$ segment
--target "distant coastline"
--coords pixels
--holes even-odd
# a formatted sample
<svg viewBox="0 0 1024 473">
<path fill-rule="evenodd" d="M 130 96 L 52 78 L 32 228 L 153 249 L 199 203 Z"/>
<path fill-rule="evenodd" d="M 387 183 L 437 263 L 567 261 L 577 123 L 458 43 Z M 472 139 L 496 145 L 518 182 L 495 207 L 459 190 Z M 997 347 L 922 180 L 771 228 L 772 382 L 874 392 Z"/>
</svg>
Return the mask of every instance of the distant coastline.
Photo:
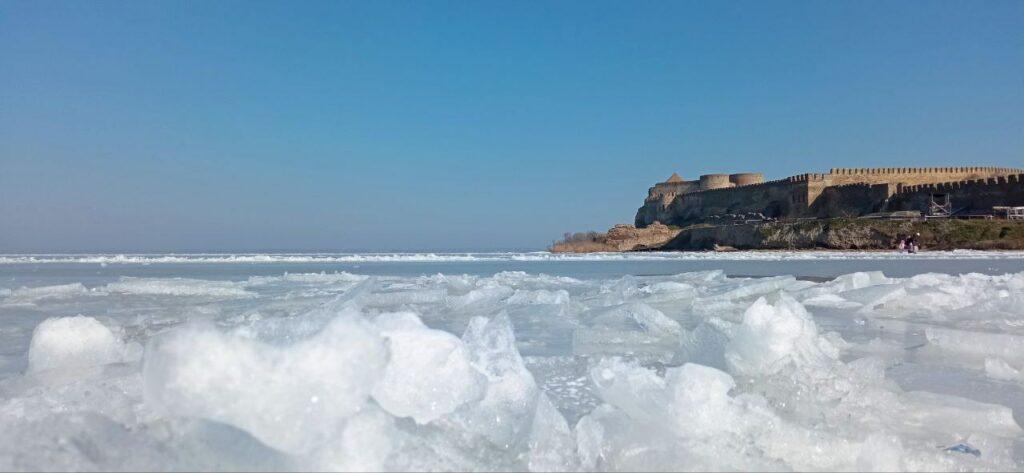
<svg viewBox="0 0 1024 473">
<path fill-rule="evenodd" d="M 826 173 L 809 173 L 767 182 L 761 173 L 709 174 L 690 181 L 675 174 L 651 187 L 631 226 L 620 224 L 603 233 L 594 232 L 569 234 L 548 249 L 560 253 L 668 250 L 672 251 L 785 249 L 876 250 L 892 249 L 900 239 L 920 233 L 922 247 L 931 249 L 1024 250 L 1024 169 L 997 167 L 924 167 L 920 168 L 835 168 Z"/>
<path fill-rule="evenodd" d="M 630 227 L 635 237 L 622 239 L 615 236 L 625 233 L 620 225 L 608 233 L 593 234 L 592 239 L 556 242 L 549 250 L 556 253 L 574 253 L 600 251 L 723 251 L 748 250 L 893 250 L 901 238 L 917 233 L 923 250 L 1024 250 L 1024 221 L 935 219 L 923 221 L 842 218 L 788 222 L 770 222 L 723 225 L 700 224 L 681 229 L 664 230 L 665 226 L 657 227 L 652 231 Z"/>
</svg>

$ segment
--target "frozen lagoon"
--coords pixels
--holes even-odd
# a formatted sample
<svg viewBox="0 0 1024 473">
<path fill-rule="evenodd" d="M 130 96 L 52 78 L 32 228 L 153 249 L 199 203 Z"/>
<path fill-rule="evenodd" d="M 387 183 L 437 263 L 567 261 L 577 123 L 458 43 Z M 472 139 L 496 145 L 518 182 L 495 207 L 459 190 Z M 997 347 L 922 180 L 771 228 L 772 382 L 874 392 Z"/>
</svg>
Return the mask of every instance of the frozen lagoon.
<svg viewBox="0 0 1024 473">
<path fill-rule="evenodd" d="M 748 253 L 549 255 L 545 253 L 184 255 L 0 255 L 0 470 L 729 470 L 1021 470 L 1024 457 L 1024 253 L 896 253 L 762 252 Z"/>
</svg>

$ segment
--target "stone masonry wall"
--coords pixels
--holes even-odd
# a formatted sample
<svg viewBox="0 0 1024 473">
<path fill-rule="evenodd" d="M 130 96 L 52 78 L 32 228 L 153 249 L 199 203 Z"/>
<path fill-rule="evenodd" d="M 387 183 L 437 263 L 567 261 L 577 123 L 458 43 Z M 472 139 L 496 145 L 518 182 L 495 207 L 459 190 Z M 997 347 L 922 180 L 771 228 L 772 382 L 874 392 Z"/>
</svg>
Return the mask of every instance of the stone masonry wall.
<svg viewBox="0 0 1024 473">
<path fill-rule="evenodd" d="M 901 186 L 889 200 L 887 210 L 891 211 L 902 210 L 927 210 L 932 194 L 948 194 L 954 212 L 970 214 L 990 213 L 993 206 L 1024 206 L 1024 174 L 1010 174 L 1012 175 L 990 178 L 908 186 Z"/>
<path fill-rule="evenodd" d="M 826 187 L 820 191 L 818 196 L 811 204 L 810 215 L 819 218 L 842 217 L 853 217 L 881 211 L 885 209 L 886 200 L 892 193 L 896 186 L 887 183 L 877 184 L 870 184 L 859 183 Z"/>
<path fill-rule="evenodd" d="M 688 194 L 673 202 L 669 209 L 674 221 L 699 221 L 714 215 L 760 213 L 773 218 L 805 215 L 808 207 L 807 198 L 808 180 L 811 175 L 801 175 L 784 179 L 740 187 L 710 190 Z"/>
<path fill-rule="evenodd" d="M 885 183 L 911 185 L 968 180 L 1017 174 L 1024 172 L 1020 169 L 993 167 L 927 167 L 923 168 L 834 168 L 824 176 L 828 186 L 858 183 L 873 184 Z"/>
</svg>

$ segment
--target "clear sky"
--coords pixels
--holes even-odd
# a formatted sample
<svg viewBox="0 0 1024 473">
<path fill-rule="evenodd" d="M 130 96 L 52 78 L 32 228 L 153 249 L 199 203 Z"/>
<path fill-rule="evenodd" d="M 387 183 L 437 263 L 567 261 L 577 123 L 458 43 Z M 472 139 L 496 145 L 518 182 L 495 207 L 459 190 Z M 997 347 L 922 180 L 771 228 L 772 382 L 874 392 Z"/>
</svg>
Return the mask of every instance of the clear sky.
<svg viewBox="0 0 1024 473">
<path fill-rule="evenodd" d="M 540 249 L 566 231 L 601 229 L 632 219 L 649 186 L 676 171 L 686 178 L 712 172 L 763 171 L 769 179 L 837 167 L 956 165 L 1024 166 L 1024 1 L 597 2 L 593 1 L 412 2 L 98 1 L 65 2 L 0 0 L 0 251 L 118 251 L 309 249 L 403 250 Z"/>
</svg>

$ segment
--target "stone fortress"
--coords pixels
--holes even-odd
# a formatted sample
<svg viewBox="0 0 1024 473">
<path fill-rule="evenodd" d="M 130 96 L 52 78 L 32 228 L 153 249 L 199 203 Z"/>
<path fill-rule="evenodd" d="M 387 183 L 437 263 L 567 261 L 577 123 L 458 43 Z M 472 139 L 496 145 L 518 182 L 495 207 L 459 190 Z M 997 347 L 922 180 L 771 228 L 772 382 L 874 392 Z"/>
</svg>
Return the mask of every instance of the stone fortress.
<svg viewBox="0 0 1024 473">
<path fill-rule="evenodd" d="M 937 202 L 945 204 L 951 216 L 992 214 L 994 206 L 1024 206 L 1024 169 L 993 167 L 931 167 L 927 168 L 837 168 L 823 174 L 803 174 L 766 182 L 761 173 L 717 174 L 701 175 L 698 180 L 686 181 L 674 172 L 668 180 L 653 185 L 635 217 L 635 225 L 642 228 L 657 222 L 669 225 L 683 226 L 698 223 L 716 223 L 746 219 L 786 219 L 881 216 L 910 211 L 928 215 L 930 206 Z"/>
</svg>

